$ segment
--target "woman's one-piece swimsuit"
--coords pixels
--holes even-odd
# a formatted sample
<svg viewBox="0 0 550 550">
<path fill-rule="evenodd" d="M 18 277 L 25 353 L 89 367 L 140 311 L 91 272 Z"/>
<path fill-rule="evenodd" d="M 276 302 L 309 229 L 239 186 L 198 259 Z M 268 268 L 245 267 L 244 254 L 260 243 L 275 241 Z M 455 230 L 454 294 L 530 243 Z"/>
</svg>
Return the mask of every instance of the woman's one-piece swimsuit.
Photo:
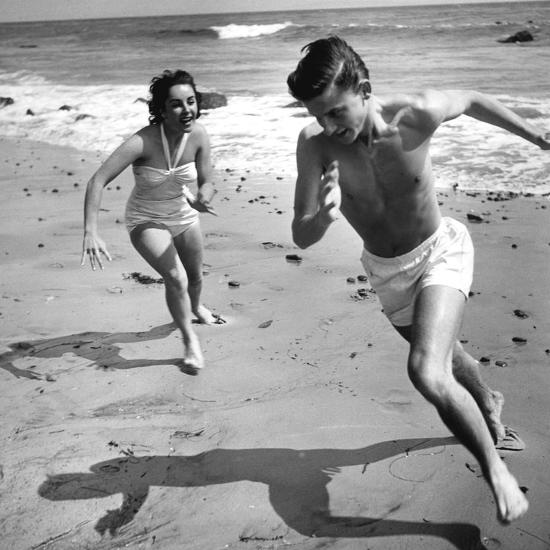
<svg viewBox="0 0 550 550">
<path fill-rule="evenodd" d="M 178 166 L 184 150 L 189 134 L 184 133 L 173 162 L 171 161 L 168 144 L 162 124 L 160 127 L 163 149 L 168 169 L 161 169 L 148 166 L 133 166 L 135 185 L 127 202 L 125 216 L 126 226 L 129 232 L 142 223 L 153 222 L 163 224 L 173 233 L 180 233 L 198 221 L 198 211 L 191 207 L 189 200 L 193 201 L 194 197 L 188 185 L 196 182 L 197 174 L 195 163 L 191 162 Z"/>
</svg>

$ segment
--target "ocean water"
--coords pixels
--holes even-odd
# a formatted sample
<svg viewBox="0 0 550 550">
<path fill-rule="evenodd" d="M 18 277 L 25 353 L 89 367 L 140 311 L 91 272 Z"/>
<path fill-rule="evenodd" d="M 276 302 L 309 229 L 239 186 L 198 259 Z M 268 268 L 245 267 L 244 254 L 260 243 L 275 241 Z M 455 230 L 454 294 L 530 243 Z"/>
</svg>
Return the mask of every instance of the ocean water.
<svg viewBox="0 0 550 550">
<path fill-rule="evenodd" d="M 472 88 L 494 96 L 539 127 L 550 130 L 550 1 L 512 3 L 198 15 L 0 24 L 0 96 L 13 98 L 14 103 L 0 108 L 0 135 L 73 146 L 107 156 L 120 142 L 147 123 L 147 107 L 139 98 L 147 98 L 149 80 L 165 68 L 183 68 L 193 74 L 200 89 L 220 92 L 228 97 L 228 106 L 204 112 L 202 121 L 211 136 L 214 164 L 218 169 L 234 168 L 275 175 L 295 175 L 295 144 L 299 130 L 311 120 L 303 108 L 289 107 L 293 100 L 286 89 L 286 78 L 299 59 L 302 45 L 335 32 L 348 41 L 364 58 L 370 70 L 374 93 L 415 92 L 427 88 Z M 463 116 L 442 126 L 435 135 L 432 150 L 438 186 L 543 193 L 550 193 L 550 153 L 499 129 Z M 532 43 L 502 44 L 497 41 L 527 28 L 536 38 Z M 71 106 L 71 110 L 58 110 L 63 105 Z"/>
</svg>

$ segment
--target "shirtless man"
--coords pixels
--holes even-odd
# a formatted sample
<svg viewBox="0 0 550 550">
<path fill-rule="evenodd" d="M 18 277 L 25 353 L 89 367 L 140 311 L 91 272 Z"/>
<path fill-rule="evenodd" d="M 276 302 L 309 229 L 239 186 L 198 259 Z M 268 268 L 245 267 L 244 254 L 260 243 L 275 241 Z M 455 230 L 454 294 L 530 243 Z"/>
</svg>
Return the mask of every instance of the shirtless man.
<svg viewBox="0 0 550 550">
<path fill-rule="evenodd" d="M 545 149 L 550 149 L 550 134 L 544 134 L 495 100 L 474 91 L 427 91 L 421 94 L 378 97 L 372 96 L 368 71 L 360 57 L 340 38 L 334 36 L 307 44 L 304 56 L 287 80 L 291 94 L 303 103 L 316 120 L 301 131 L 297 148 L 297 179 L 292 229 L 295 243 L 304 249 L 321 239 L 340 211 L 364 241 L 363 265 L 391 323 L 410 344 L 408 374 L 414 386 L 437 410 L 444 423 L 477 459 L 495 497 L 498 520 L 507 524 L 527 512 L 528 501 L 497 452 L 494 444 L 505 437 L 505 429 L 500 420 L 503 398 L 501 394 L 490 389 L 481 379 L 477 362 L 466 353 L 457 339 L 472 278 L 473 266 L 473 246 L 466 227 L 455 220 L 441 216 L 436 196 L 429 152 L 430 139 L 440 124 L 464 114 L 505 129 Z"/>
</svg>

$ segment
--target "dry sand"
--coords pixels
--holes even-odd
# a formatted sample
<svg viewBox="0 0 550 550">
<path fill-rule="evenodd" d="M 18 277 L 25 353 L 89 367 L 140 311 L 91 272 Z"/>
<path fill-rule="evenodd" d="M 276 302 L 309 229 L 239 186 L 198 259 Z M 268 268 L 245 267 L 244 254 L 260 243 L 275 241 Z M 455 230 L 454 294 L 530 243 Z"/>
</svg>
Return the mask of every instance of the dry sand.
<svg viewBox="0 0 550 550">
<path fill-rule="evenodd" d="M 361 274 L 359 241 L 342 219 L 333 225 L 323 242 L 301 252 L 291 241 L 292 182 L 270 175 L 218 173 L 217 217 L 202 216 L 206 253 L 204 303 L 229 321 L 221 326 L 197 326 L 208 366 L 197 376 L 185 375 L 176 365 L 183 348 L 165 306 L 162 284 L 143 285 L 123 275 L 133 272 L 155 275 L 131 247 L 122 221 L 124 204 L 132 183 L 128 170 L 105 191 L 99 226 L 114 258 L 102 273 L 79 267 L 84 187 L 100 159 L 73 150 L 5 139 L 0 141 L 2 166 L 0 223 L 2 268 L 0 384 L 1 444 L 0 548 L 7 549 L 282 549 L 542 549 L 550 547 L 548 512 L 550 500 L 548 405 L 550 362 L 548 276 L 550 272 L 550 211 L 546 197 L 495 201 L 485 194 L 441 193 L 442 211 L 464 221 L 469 211 L 482 215 L 485 222 L 469 225 L 477 250 L 474 286 L 461 336 L 473 357 L 490 359 L 481 367 L 488 382 L 507 396 L 503 420 L 518 430 L 527 444 L 526 451 L 501 453 L 531 500 L 528 515 L 507 528 L 497 523 L 493 499 L 473 457 L 451 437 L 433 409 L 415 392 L 406 375 L 407 347 L 384 318 L 366 282 L 346 280 Z M 286 254 L 300 254 L 302 263 L 286 262 Z M 513 314 L 517 308 L 528 314 L 525 319 Z"/>
</svg>

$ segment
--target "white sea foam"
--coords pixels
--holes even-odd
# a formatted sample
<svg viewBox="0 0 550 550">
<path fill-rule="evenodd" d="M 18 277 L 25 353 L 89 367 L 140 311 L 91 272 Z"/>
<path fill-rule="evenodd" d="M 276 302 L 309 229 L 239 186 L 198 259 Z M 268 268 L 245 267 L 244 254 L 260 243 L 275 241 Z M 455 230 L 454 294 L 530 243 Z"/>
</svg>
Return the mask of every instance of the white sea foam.
<svg viewBox="0 0 550 550">
<path fill-rule="evenodd" d="M 209 27 L 217 33 L 220 39 L 226 39 L 247 38 L 273 34 L 293 25 L 293 23 L 289 21 L 284 23 L 270 24 L 241 25 L 237 24 L 230 24 L 223 26 L 215 26 Z"/>
<path fill-rule="evenodd" d="M 126 138 L 149 122 L 147 107 L 139 98 L 147 97 L 147 86 L 73 86 L 55 85 L 32 75 L 19 73 L 10 77 L 0 75 L 0 96 L 14 98 L 14 103 L 0 109 L 0 135 L 71 146 L 81 150 L 100 152 L 103 159 Z M 460 117 L 439 128 L 431 144 L 438 187 L 458 186 L 465 189 L 509 190 L 541 193 L 550 191 L 550 154 L 507 132 L 467 117 Z M 293 99 L 285 95 L 263 96 L 230 96 L 226 107 L 205 111 L 200 120 L 207 129 L 211 139 L 213 159 L 216 168 L 223 170 L 229 168 L 266 174 L 296 176 L 295 152 L 297 136 L 302 127 L 313 120 L 302 107 L 287 107 Z M 550 104 L 531 98 L 500 97 L 511 108 L 521 107 L 533 116 L 533 123 L 542 128 L 550 127 Z M 71 110 L 58 110 L 63 105 L 71 106 Z M 26 114 L 29 108 L 35 115 Z"/>
</svg>

